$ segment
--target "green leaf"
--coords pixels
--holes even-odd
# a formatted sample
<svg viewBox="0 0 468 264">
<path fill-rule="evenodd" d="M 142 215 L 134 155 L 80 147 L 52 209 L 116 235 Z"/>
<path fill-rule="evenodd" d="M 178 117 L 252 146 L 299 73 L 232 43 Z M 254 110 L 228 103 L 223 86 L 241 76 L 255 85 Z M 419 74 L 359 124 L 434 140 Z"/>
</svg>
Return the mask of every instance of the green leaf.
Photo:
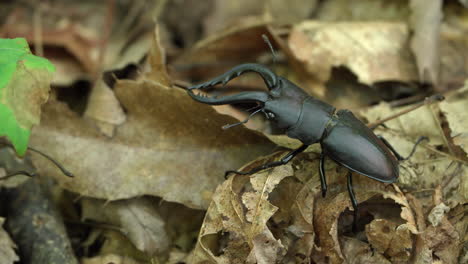
<svg viewBox="0 0 468 264">
<path fill-rule="evenodd" d="M 39 123 L 41 105 L 47 101 L 51 82 L 55 68 L 49 61 L 43 58 L 32 55 L 29 49 L 28 43 L 22 38 L 15 39 L 0 39 L 0 137 L 5 136 L 10 140 L 19 155 L 24 155 L 27 149 L 32 126 Z"/>
</svg>

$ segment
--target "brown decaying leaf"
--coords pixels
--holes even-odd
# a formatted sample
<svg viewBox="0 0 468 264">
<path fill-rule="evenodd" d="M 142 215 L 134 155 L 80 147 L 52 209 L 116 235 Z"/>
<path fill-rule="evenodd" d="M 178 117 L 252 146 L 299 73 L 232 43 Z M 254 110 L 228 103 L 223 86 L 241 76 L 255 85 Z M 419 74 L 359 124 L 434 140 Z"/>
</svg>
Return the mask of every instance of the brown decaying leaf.
<svg viewBox="0 0 468 264">
<path fill-rule="evenodd" d="M 388 264 L 392 263 L 382 254 L 379 252 L 375 252 L 370 248 L 368 244 L 356 239 L 346 237 L 342 237 L 344 238 L 340 240 L 343 245 L 343 253 L 348 257 L 345 263 L 354 264 L 372 264 L 376 263 L 383 264 Z"/>
<path fill-rule="evenodd" d="M 426 83 L 431 83 L 437 85 L 439 80 L 440 56 L 440 31 L 443 13 L 442 12 L 442 0 L 424 1 L 426 0 L 410 0 L 411 15 L 409 21 L 410 26 L 413 32 L 411 39 L 411 51 L 415 54 L 419 75 L 419 81 Z"/>
<path fill-rule="evenodd" d="M 316 11 L 316 19 L 323 21 L 391 21 L 405 21 L 410 12 L 407 1 L 397 1 L 375 0 L 362 0 L 354 2 L 351 2 L 347 0 L 329 0 L 325 1 L 322 1 Z"/>
<path fill-rule="evenodd" d="M 272 192 L 283 179 L 293 175 L 291 164 L 270 170 L 261 172 L 250 178 L 243 176 L 231 176 L 221 185 L 217 189 L 200 232 L 197 245 L 190 257 L 190 263 L 199 263 L 205 261 L 211 261 L 217 263 L 225 263 L 235 257 L 239 263 L 272 263 L 280 261 L 287 252 L 279 239 L 274 238 L 266 223 L 279 208 L 270 203 L 268 199 Z M 228 234 L 226 248 L 222 248 L 221 240 L 212 237 L 223 233 Z M 216 240 L 210 242 L 210 238 Z M 219 252 L 224 252 L 220 256 Z"/>
<path fill-rule="evenodd" d="M 349 258 L 356 258 L 356 256 L 347 256 L 343 254 L 343 249 L 339 242 L 339 230 L 340 226 L 338 221 L 342 212 L 351 207 L 348 194 L 345 186 L 347 170 L 341 169 L 341 171 L 334 168 L 327 168 L 326 173 L 329 186 L 335 186 L 330 188 L 326 198 L 317 200 L 316 205 L 314 221 L 316 233 L 320 240 L 320 245 L 323 254 L 330 258 L 330 263 L 339 263 Z M 417 229 L 414 216 L 408 202 L 405 197 L 396 185 L 386 185 L 375 181 L 363 176 L 358 175 L 352 178 L 357 200 L 361 203 L 359 208 L 361 212 L 369 210 L 369 213 L 373 214 L 374 218 L 388 217 L 391 212 L 392 205 L 397 205 L 401 207 L 401 214 L 396 218 L 400 223 L 403 218 L 403 225 L 413 233 L 417 233 Z M 374 197 L 381 197 L 385 199 L 390 199 L 389 202 L 381 203 L 374 205 L 379 208 L 376 212 L 372 212 L 371 207 L 368 209 L 362 203 Z M 382 205 L 389 209 L 382 210 Z M 364 251 L 363 254 L 368 254 Z"/>
<path fill-rule="evenodd" d="M 2 227 L 5 220 L 5 219 L 0 217 L 0 262 L 6 264 L 12 264 L 17 261 L 19 261 L 19 257 L 17 256 L 15 252 L 16 246 L 14 242 L 11 239 L 7 232 Z"/>
<path fill-rule="evenodd" d="M 111 137 L 114 135 L 114 129 L 116 125 L 120 125 L 126 120 L 126 116 L 115 95 L 113 91 L 107 85 L 102 79 L 98 79 L 95 83 L 88 100 L 86 110 L 84 115 L 89 118 L 96 122 L 96 124 L 104 135 Z M 111 126 L 110 130 L 105 129 L 107 126 Z"/>
<path fill-rule="evenodd" d="M 413 247 L 413 240 L 411 232 L 406 225 L 402 225 L 398 226 L 396 223 L 383 219 L 376 219 L 366 226 L 366 235 L 373 249 L 379 253 L 387 256 L 390 258 L 392 263 L 403 263 L 409 261 Z"/>
<path fill-rule="evenodd" d="M 271 144 L 257 134 L 241 127 L 224 131 L 220 127 L 233 122 L 232 118 L 218 115 L 210 107 L 195 102 L 182 90 L 165 87 L 151 81 L 119 81 L 115 88 L 116 95 L 122 104 L 128 111 L 127 122 L 118 128 L 114 139 L 106 139 L 99 134 L 83 120 L 66 108 L 63 104 L 51 102 L 46 106 L 41 126 L 34 129 L 32 137 L 32 144 L 54 157 L 62 157 L 58 160 L 76 175 L 74 179 L 65 178 L 48 162 L 40 158 L 33 159 L 42 174 L 56 177 L 63 187 L 83 195 L 111 200 L 127 198 L 147 194 L 159 196 L 169 201 L 176 201 L 193 208 L 203 208 L 207 206 L 213 189 L 222 178 L 225 170 L 238 168 L 242 164 L 272 150 Z"/>
<path fill-rule="evenodd" d="M 107 203 L 101 200 L 86 198 L 82 200 L 82 220 L 91 220 L 97 222 L 105 223 L 117 226 L 125 233 L 135 246 L 136 248 L 150 256 L 163 252 L 168 248 L 170 241 L 165 229 L 165 224 L 153 205 L 150 200 L 143 198 L 116 201 Z"/>
<path fill-rule="evenodd" d="M 129 257 L 125 256 L 121 256 L 113 254 L 107 254 L 109 255 L 104 255 L 98 256 L 91 258 L 85 258 L 81 260 L 82 262 L 80 263 L 85 264 L 111 264 L 109 263 L 116 264 L 144 264 L 141 262 L 139 262 Z"/>
<path fill-rule="evenodd" d="M 200 233 L 196 248 L 191 252 L 190 263 L 201 263 L 205 261 L 216 263 L 226 263 L 236 257 L 241 264 L 243 261 L 263 263 L 281 262 L 286 263 L 307 263 L 313 260 L 320 263 L 326 256 L 330 263 L 339 263 L 345 260 L 374 259 L 380 256 L 373 257 L 369 246 L 358 255 L 354 253 L 350 255 L 349 246 L 343 243 L 339 235 L 343 233 L 343 224 L 339 219 L 343 212 L 351 206 L 344 182 L 346 171 L 327 161 L 326 170 L 329 188 L 326 198 L 315 199 L 320 193 L 318 170 L 318 155 L 311 153 L 302 155 L 295 159 L 292 172 L 291 164 L 258 173 L 248 178 L 244 176 L 232 176 L 217 188 Z M 361 210 L 367 211 L 368 205 L 362 205 L 362 203 L 375 196 L 390 200 L 386 203 L 377 205 L 377 211 L 372 213 L 375 218 L 388 217 L 389 213 L 382 213 L 382 206 L 390 206 L 397 205 L 396 218 L 399 227 L 394 231 L 394 239 L 407 242 L 389 246 L 385 252 L 397 260 L 408 260 L 413 239 L 412 235 L 418 232 L 414 215 L 406 198 L 395 185 L 386 185 L 362 176 L 354 177 L 357 199 L 361 202 Z M 264 159 L 260 159 L 246 166 L 246 170 L 259 164 L 276 159 L 281 156 L 276 154 Z M 274 239 L 269 238 L 269 232 L 276 234 Z M 262 245 L 259 241 L 270 241 Z M 320 241 L 316 246 L 314 241 Z"/>
<path fill-rule="evenodd" d="M 232 26 L 225 29 L 221 32 L 212 35 L 196 43 L 188 52 L 177 59 L 174 66 L 193 66 L 190 64 L 201 64 L 205 73 L 207 67 L 219 71 L 219 67 L 224 63 L 245 63 L 250 61 L 261 53 L 269 50 L 261 37 L 261 35 L 267 32 L 266 25 L 271 22 L 271 18 L 267 17 L 254 17 L 244 19 L 240 22 Z M 204 78 L 204 75 L 198 75 L 202 72 L 197 72 L 196 79 Z M 231 67 L 234 65 L 226 65 Z"/>
<path fill-rule="evenodd" d="M 440 108 L 446 118 L 451 132 L 451 136 L 454 143 L 459 146 L 463 149 L 468 158 L 468 125 L 466 121 L 468 118 L 468 113 L 467 109 L 468 101 L 468 81 L 465 81 L 465 85 L 459 90 L 453 94 L 447 97 L 447 98 L 444 102 L 440 103 Z"/>
<path fill-rule="evenodd" d="M 289 38 L 289 46 L 296 58 L 304 63 L 309 73 L 323 82 L 329 80 L 332 67 L 346 66 L 356 75 L 361 83 L 370 84 L 374 82 L 391 80 L 410 81 L 417 80 L 416 69 L 411 59 L 411 55 L 407 49 L 406 43 L 408 35 L 408 28 L 402 23 L 379 22 L 329 23 L 306 21 L 294 26 Z"/>
</svg>

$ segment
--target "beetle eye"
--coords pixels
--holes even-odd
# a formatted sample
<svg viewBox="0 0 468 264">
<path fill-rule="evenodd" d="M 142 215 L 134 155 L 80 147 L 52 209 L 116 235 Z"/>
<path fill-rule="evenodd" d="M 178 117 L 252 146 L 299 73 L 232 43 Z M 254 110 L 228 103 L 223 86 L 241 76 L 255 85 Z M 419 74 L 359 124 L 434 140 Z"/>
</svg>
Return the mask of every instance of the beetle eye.
<svg viewBox="0 0 468 264">
<path fill-rule="evenodd" d="M 271 119 L 275 118 L 275 114 L 271 112 L 268 112 L 267 114 L 267 118 L 270 119 Z"/>
</svg>

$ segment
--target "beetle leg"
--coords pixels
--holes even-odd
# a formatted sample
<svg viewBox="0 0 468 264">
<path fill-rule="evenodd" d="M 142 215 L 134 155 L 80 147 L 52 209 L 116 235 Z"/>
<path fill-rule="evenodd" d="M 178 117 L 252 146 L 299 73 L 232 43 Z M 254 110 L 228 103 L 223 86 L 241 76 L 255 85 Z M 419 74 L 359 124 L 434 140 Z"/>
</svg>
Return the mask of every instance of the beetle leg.
<svg viewBox="0 0 468 264">
<path fill-rule="evenodd" d="M 394 148 L 384 137 L 380 136 L 377 137 L 392 151 L 392 152 L 399 161 L 401 161 L 409 159 L 415 152 L 417 147 L 421 142 L 425 140 L 429 140 L 427 137 L 423 136 L 419 137 L 414 146 L 413 147 L 413 148 L 409 155 L 405 158 L 398 153 Z"/>
<path fill-rule="evenodd" d="M 30 177 L 34 177 L 37 175 L 34 173 L 30 173 L 26 171 L 19 171 L 9 174 L 6 175 L 2 177 L 0 177 L 0 180 L 4 180 L 14 176 L 20 175 L 24 175 Z"/>
<path fill-rule="evenodd" d="M 287 164 L 290 161 L 297 155 L 307 149 L 308 145 L 303 144 L 303 145 L 298 148 L 294 150 L 293 150 L 284 156 L 281 160 L 267 163 L 263 165 L 254 168 L 249 171 L 245 172 L 230 170 L 225 172 L 225 177 L 226 179 L 229 173 L 233 173 L 243 175 L 250 175 L 262 170 L 279 166 Z"/>
<path fill-rule="evenodd" d="M 325 174 L 325 167 L 324 163 L 325 159 L 325 154 L 321 153 L 320 160 L 319 170 L 320 178 L 321 185 L 322 197 L 325 197 L 326 195 L 327 190 L 327 186 Z"/>
<path fill-rule="evenodd" d="M 350 169 L 348 172 L 347 183 L 347 187 L 351 202 L 354 210 L 353 225 L 353 231 L 356 232 L 357 230 L 357 224 L 358 208 L 358 204 L 353 188 L 352 177 L 352 173 Z"/>
</svg>

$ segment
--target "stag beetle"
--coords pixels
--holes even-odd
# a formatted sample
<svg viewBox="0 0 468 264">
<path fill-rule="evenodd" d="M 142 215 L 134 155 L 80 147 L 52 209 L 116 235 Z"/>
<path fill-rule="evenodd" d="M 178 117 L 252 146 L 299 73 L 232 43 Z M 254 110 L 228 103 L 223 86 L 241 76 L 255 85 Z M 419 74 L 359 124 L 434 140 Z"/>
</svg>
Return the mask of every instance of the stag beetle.
<svg viewBox="0 0 468 264">
<path fill-rule="evenodd" d="M 245 172 L 235 171 L 227 171 L 226 174 L 233 173 L 244 175 L 252 174 L 261 170 L 286 164 L 297 155 L 302 152 L 311 144 L 320 143 L 322 151 L 319 168 L 322 196 L 326 196 L 327 186 L 324 165 L 325 157 L 329 157 L 337 163 L 349 169 L 347 177 L 347 187 L 354 211 L 354 227 L 357 219 L 357 201 L 353 190 L 352 179 L 352 171 L 384 183 L 392 183 L 396 181 L 399 175 L 398 160 L 403 160 L 408 158 L 413 154 L 416 147 L 424 138 L 419 139 L 408 157 L 404 158 L 384 139 L 375 135 L 371 129 L 353 115 L 351 111 L 343 109 L 339 110 L 332 106 L 309 95 L 302 89 L 290 81 L 276 74 L 261 64 L 248 64 L 238 65 L 225 73 L 209 81 L 188 88 L 187 93 L 196 101 L 211 105 L 217 105 L 241 103 L 257 103 L 259 108 L 244 121 L 224 127 L 228 128 L 246 122 L 255 114 L 261 112 L 279 128 L 283 130 L 290 137 L 301 141 L 302 145 L 285 155 L 281 160 L 268 163 Z M 194 93 L 193 90 L 202 89 L 220 84 L 225 85 L 231 80 L 247 72 L 259 73 L 268 88 L 269 92 L 258 91 L 242 93 L 220 97 L 211 97 Z"/>
</svg>

